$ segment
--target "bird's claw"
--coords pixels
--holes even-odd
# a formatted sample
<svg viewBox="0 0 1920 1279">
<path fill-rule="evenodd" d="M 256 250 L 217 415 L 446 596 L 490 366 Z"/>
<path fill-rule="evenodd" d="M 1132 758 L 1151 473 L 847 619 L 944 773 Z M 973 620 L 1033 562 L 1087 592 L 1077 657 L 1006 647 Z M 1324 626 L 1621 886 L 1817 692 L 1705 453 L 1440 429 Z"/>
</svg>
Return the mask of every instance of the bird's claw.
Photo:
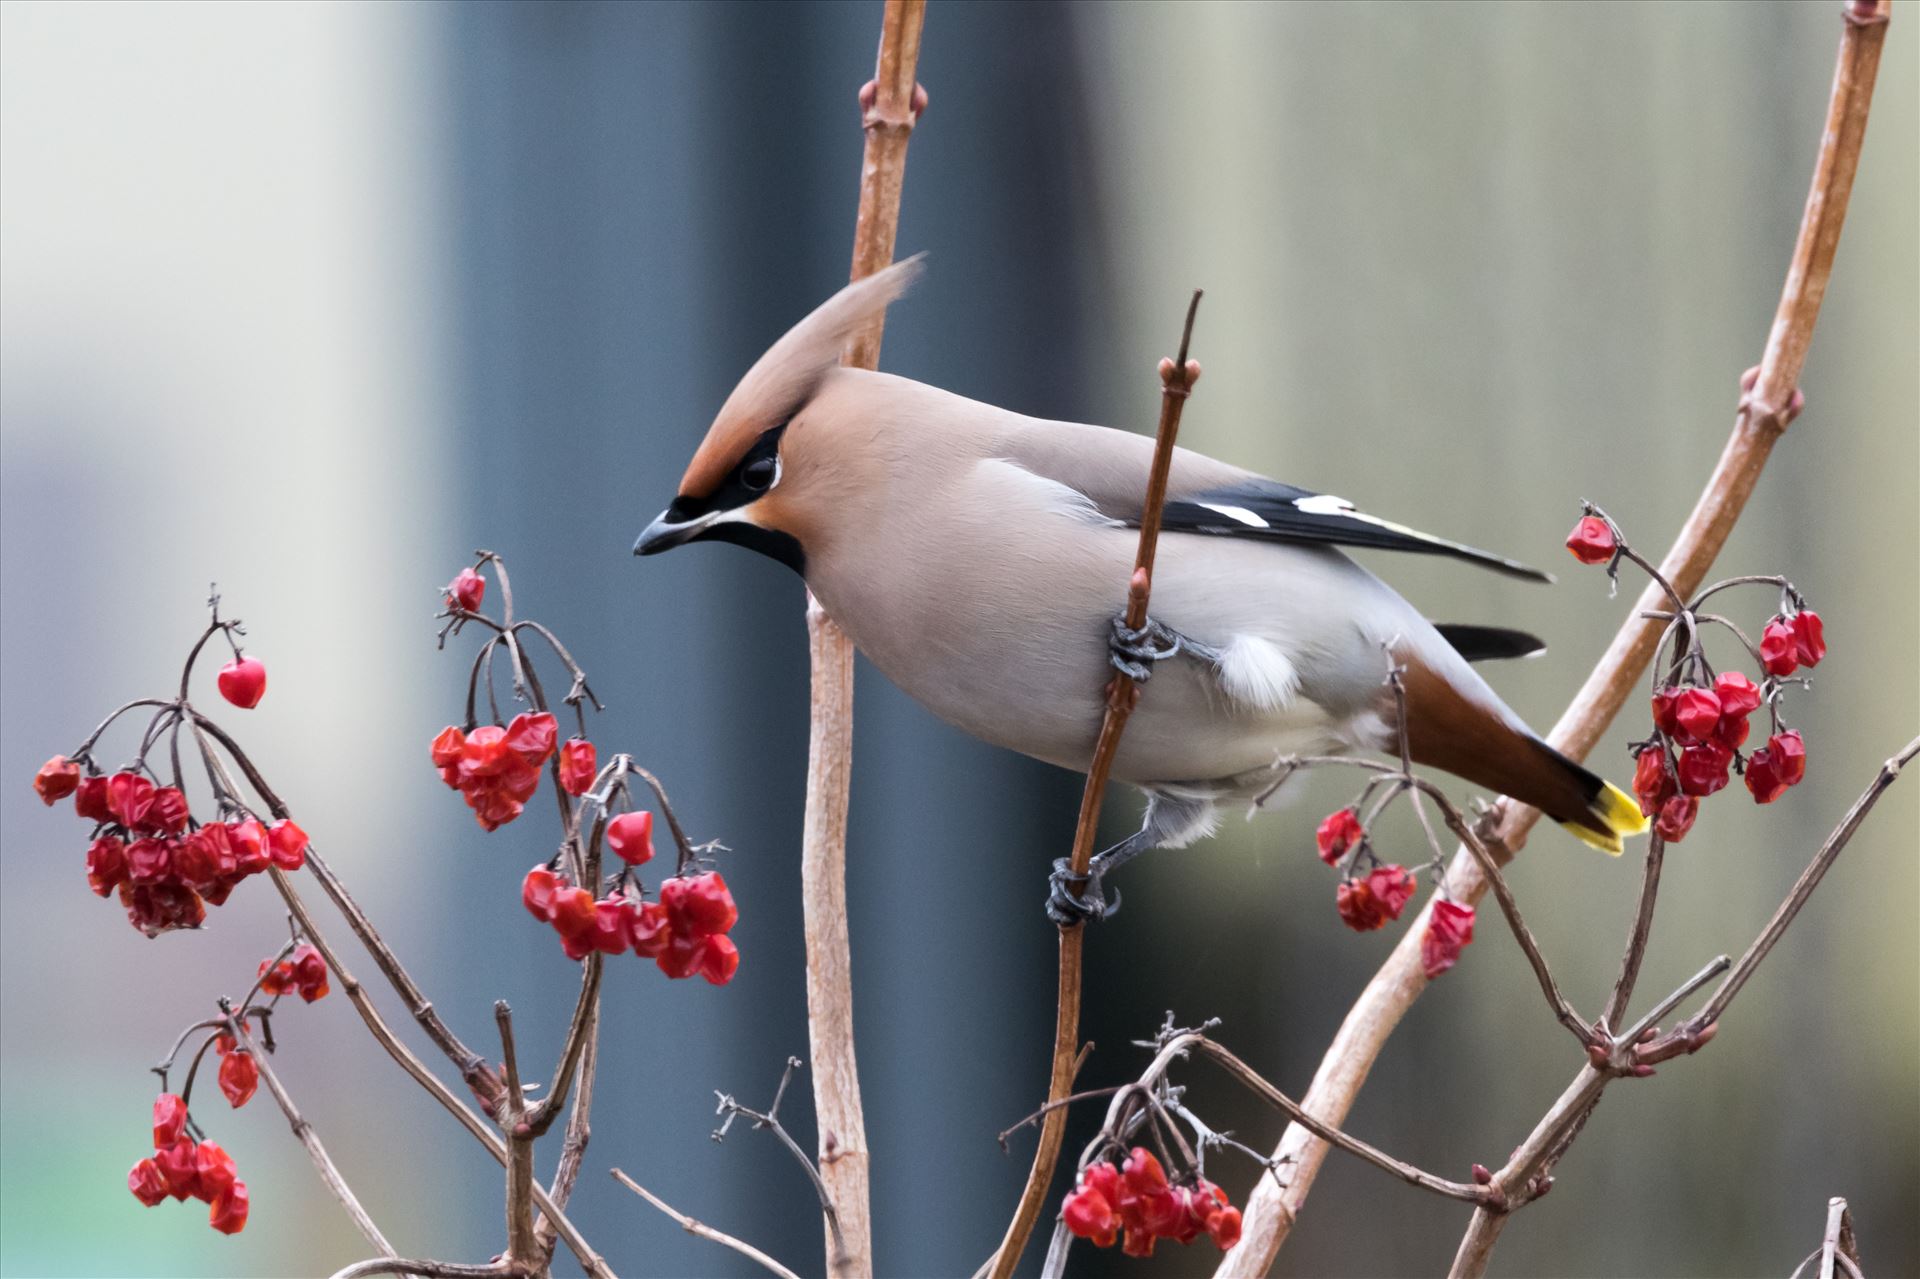
<svg viewBox="0 0 1920 1279">
<path fill-rule="evenodd" d="M 1099 869 L 1091 867 L 1085 877 L 1074 876 L 1069 859 L 1055 859 L 1049 880 L 1050 888 L 1046 909 L 1049 918 L 1057 925 L 1064 927 L 1091 921 L 1108 919 L 1119 910 L 1122 900 L 1117 889 L 1109 903 L 1103 893 Z M 1073 889 L 1077 886 L 1080 890 L 1077 896 Z"/>
<path fill-rule="evenodd" d="M 1115 669 L 1137 683 L 1144 683 L 1152 674 L 1152 664 L 1178 655 L 1186 645 L 1185 638 L 1149 617 L 1138 629 L 1127 626 L 1124 616 L 1116 616 L 1112 621 L 1112 631 L 1109 639 L 1110 663 Z"/>
</svg>

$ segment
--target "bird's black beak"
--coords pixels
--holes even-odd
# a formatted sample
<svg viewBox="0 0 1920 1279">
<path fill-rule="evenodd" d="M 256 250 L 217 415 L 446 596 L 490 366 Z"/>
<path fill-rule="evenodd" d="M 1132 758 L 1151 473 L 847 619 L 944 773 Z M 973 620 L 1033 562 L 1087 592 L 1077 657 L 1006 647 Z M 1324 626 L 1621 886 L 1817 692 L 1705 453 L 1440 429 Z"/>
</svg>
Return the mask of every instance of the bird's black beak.
<svg viewBox="0 0 1920 1279">
<path fill-rule="evenodd" d="M 687 519 L 676 519 L 674 509 L 670 507 L 651 523 L 637 539 L 633 549 L 635 555 L 652 555 L 674 548 L 698 537 L 712 521 L 711 515 Z"/>
</svg>

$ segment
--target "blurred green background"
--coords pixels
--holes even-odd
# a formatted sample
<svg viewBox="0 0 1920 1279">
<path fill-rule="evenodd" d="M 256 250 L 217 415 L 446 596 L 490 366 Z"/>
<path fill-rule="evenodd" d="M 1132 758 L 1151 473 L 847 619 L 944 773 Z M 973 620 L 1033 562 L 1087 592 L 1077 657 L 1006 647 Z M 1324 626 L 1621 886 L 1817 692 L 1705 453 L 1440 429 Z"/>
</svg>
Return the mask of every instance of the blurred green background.
<svg viewBox="0 0 1920 1279">
<path fill-rule="evenodd" d="M 253 1224 L 226 1240 L 188 1208 L 139 1209 L 122 1182 L 145 1142 L 153 1060 L 284 935 L 269 891 L 249 885 L 201 933 L 144 941 L 84 888 L 78 823 L 33 801 L 26 779 L 118 701 L 168 689 L 215 579 L 273 674 L 261 708 L 228 717 L 460 1032 L 484 1042 L 491 999 L 509 998 L 536 1060 L 564 1021 L 572 968 L 520 911 L 514 886 L 554 837 L 538 814 L 487 838 L 429 770 L 426 741 L 458 712 L 466 656 L 433 651 L 435 590 L 478 544 L 507 555 L 523 611 L 557 625 L 611 707 L 594 736 L 658 766 L 695 836 L 729 843 L 744 967 L 725 991 L 612 965 L 601 1092 L 575 1218 L 627 1273 L 748 1273 L 609 1183 L 617 1163 L 676 1205 L 815 1271 L 820 1233 L 805 1185 L 771 1140 L 708 1141 L 713 1088 L 764 1100 L 787 1053 L 806 1054 L 796 867 L 807 705 L 800 585 L 774 563 L 722 548 L 636 563 L 627 552 L 740 371 L 846 274 L 859 146 L 853 91 L 871 72 L 879 5 L 51 5 L 0 5 L 0 844 L 0 1269 L 9 1275 L 315 1275 L 364 1252 L 267 1102 L 201 1109 L 253 1188 Z M 1183 437 L 1193 446 L 1453 537 L 1568 570 L 1543 589 L 1428 560 L 1368 560 L 1431 614 L 1535 629 L 1553 649 L 1492 678 L 1536 726 L 1552 722 L 1626 607 L 1556 549 L 1583 496 L 1602 503 L 1649 549 L 1666 545 L 1727 435 L 1740 371 L 1758 359 L 1804 198 L 1839 30 L 1835 3 L 932 6 L 921 71 L 934 105 L 912 146 L 900 248 L 932 251 L 931 273 L 890 322 L 883 367 L 1019 410 L 1146 429 L 1188 289 L 1208 288 L 1195 351 L 1208 369 Z M 1920 803 L 1910 781 L 1891 794 L 1705 1053 L 1611 1091 L 1546 1199 L 1508 1230 L 1494 1265 L 1504 1275 L 1784 1275 L 1818 1242 L 1828 1195 L 1851 1198 L 1871 1273 L 1920 1273 Z M 862 672 L 850 905 L 881 1269 L 898 1274 L 968 1273 L 997 1241 L 1031 1148 L 993 1143 L 1043 1092 L 1054 940 L 1039 911 L 1045 862 L 1068 842 L 1077 780 L 969 742 Z M 1826 615 L 1833 654 L 1789 710 L 1812 747 L 1809 781 L 1772 809 L 1718 799 L 1670 860 L 1647 996 L 1753 935 L 1821 836 L 1920 719 L 1916 361 L 1920 332 L 1916 17 L 1897 5 L 1853 208 L 1804 382 L 1809 408 L 1781 445 L 1720 567 L 1790 575 Z M 1346 933 L 1309 833 L 1350 782 L 1317 775 L 1297 806 L 1123 873 L 1128 910 L 1090 939 L 1088 1084 L 1130 1076 L 1163 1012 L 1224 1018 L 1224 1040 L 1294 1093 L 1394 936 Z M 1511 941 L 1490 918 L 1460 967 L 1416 1006 L 1359 1101 L 1353 1131 L 1446 1175 L 1502 1160 L 1578 1065 Z M 278 1069 L 402 1251 L 479 1261 L 500 1249 L 499 1175 L 469 1139 L 404 1083 L 338 998 L 283 1013 Z M 1466 1215 L 1336 1156 L 1278 1267 L 1296 1275 L 1437 1274 Z M 1591 1010 L 1614 970 L 1637 871 L 1543 832 L 1512 878 L 1570 994 Z M 1198 1071 L 1195 1104 L 1261 1147 L 1279 1126 Z M 1125 1272 L 1202 1274 L 1213 1258 L 1195 1247 Z M 1596 757 L 1620 780 L 1633 717 Z M 1223 1165 L 1237 1201 L 1253 1169 Z"/>
</svg>

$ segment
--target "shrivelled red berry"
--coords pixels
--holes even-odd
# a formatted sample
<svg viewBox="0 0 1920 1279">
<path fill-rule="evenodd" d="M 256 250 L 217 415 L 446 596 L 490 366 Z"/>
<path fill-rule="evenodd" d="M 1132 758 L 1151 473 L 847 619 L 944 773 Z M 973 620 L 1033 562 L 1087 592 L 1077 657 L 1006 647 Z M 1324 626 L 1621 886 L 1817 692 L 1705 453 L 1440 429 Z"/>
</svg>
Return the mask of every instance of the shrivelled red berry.
<svg viewBox="0 0 1920 1279">
<path fill-rule="evenodd" d="M 1110 1247 L 1115 1240 L 1119 1227 L 1119 1219 L 1112 1204 L 1096 1189 L 1084 1183 L 1066 1197 L 1062 1207 L 1061 1219 L 1074 1236 L 1092 1241 L 1097 1247 Z"/>
<path fill-rule="evenodd" d="M 1711 737 L 1720 720 L 1722 712 L 1720 700 L 1715 692 L 1704 688 L 1688 687 L 1680 690 L 1675 701 L 1674 715 L 1684 736 L 1683 740 L 1693 741 L 1704 740 Z"/>
<path fill-rule="evenodd" d="M 1749 715 L 1761 705 L 1762 699 L 1761 689 L 1747 676 L 1740 671 L 1727 671 L 1716 677 L 1714 691 L 1719 700 L 1722 717 L 1733 716 L 1744 717 Z"/>
<path fill-rule="evenodd" d="M 1803 780 L 1805 773 L 1805 748 L 1798 731 L 1789 731 L 1772 736 L 1766 745 L 1755 751 L 1747 761 L 1744 781 L 1756 803 L 1765 804 L 1773 802 L 1790 787 Z"/>
<path fill-rule="evenodd" d="M 1417 887 L 1417 881 L 1399 864 L 1377 866 L 1367 877 L 1346 880 L 1338 887 L 1336 900 L 1337 908 L 1344 922 L 1357 931 L 1372 931 L 1398 918 Z"/>
<path fill-rule="evenodd" d="M 1567 549 L 1583 564 L 1599 564 L 1610 561 L 1618 548 L 1613 531 L 1606 521 L 1596 516 L 1589 515 L 1581 518 L 1572 529 L 1566 541 Z"/>
<path fill-rule="evenodd" d="M 187 800 L 179 789 L 172 787 L 156 788 L 146 814 L 145 825 L 147 829 L 163 833 L 174 834 L 183 830 L 190 816 Z"/>
<path fill-rule="evenodd" d="M 193 1196 L 197 1189 L 197 1145 L 190 1139 L 184 1137 L 174 1143 L 155 1152 L 153 1161 L 165 1182 L 167 1193 L 180 1202 Z"/>
<path fill-rule="evenodd" d="M 156 838 L 142 838 L 128 847 L 126 856 L 129 879 L 136 884 L 157 884 L 172 875 L 172 851 L 168 841 Z"/>
<path fill-rule="evenodd" d="M 244 1181 L 235 1180 L 232 1184 L 214 1198 L 210 1208 L 210 1225 L 216 1230 L 229 1235 L 241 1232 L 247 1223 L 249 1208 L 249 1194 Z"/>
<path fill-rule="evenodd" d="M 1661 806 L 1655 824 L 1656 832 L 1669 843 L 1680 843 L 1693 825 L 1698 813 L 1699 801 L 1697 797 L 1676 795 L 1667 799 Z"/>
<path fill-rule="evenodd" d="M 1734 752 L 1717 742 L 1705 741 L 1688 747 L 1681 753 L 1677 766 L 1679 791 L 1685 795 L 1704 797 L 1715 793 L 1727 784 Z"/>
<path fill-rule="evenodd" d="M 129 1191 L 146 1207 L 156 1206 L 167 1198 L 170 1192 L 166 1179 L 153 1158 L 143 1158 L 133 1165 L 128 1176 Z"/>
<path fill-rule="evenodd" d="M 1132 1149 L 1122 1165 L 1121 1172 L 1123 1183 L 1131 1193 L 1144 1196 L 1153 1194 L 1168 1188 L 1168 1181 L 1162 1166 L 1152 1152 L 1137 1146 Z"/>
<path fill-rule="evenodd" d="M 250 709 L 258 705 L 266 690 L 267 674 L 265 666 L 258 659 L 244 656 L 237 658 L 220 669 L 217 678 L 218 690 L 228 702 L 242 709 Z"/>
<path fill-rule="evenodd" d="M 257 980 L 262 993 L 274 997 L 285 995 L 295 988 L 294 968 L 290 961 L 268 958 L 260 961 L 257 972 Z"/>
<path fill-rule="evenodd" d="M 287 961 L 293 966 L 295 984 L 303 1002 L 313 1003 L 329 994 L 329 971 L 324 958 L 317 948 L 310 943 L 302 943 L 291 952 Z"/>
<path fill-rule="evenodd" d="M 1323 819 L 1316 832 L 1316 843 L 1321 860 L 1329 865 L 1334 865 L 1365 837 L 1365 831 L 1360 822 L 1357 811 L 1350 807 L 1336 811 Z"/>
<path fill-rule="evenodd" d="M 557 890 L 554 899 L 553 927 L 565 938 L 577 940 L 583 938 L 591 941 L 596 925 L 596 904 L 592 893 L 583 888 L 570 887 Z"/>
<path fill-rule="evenodd" d="M 1220 1250 L 1225 1251 L 1237 1246 L 1242 1234 L 1243 1223 L 1241 1210 L 1229 1204 L 1208 1218 L 1208 1233 Z"/>
<path fill-rule="evenodd" d="M 724 985 L 731 981 L 739 966 L 739 953 L 735 944 L 729 937 L 722 935 L 710 935 L 703 938 L 698 972 L 711 984 Z"/>
<path fill-rule="evenodd" d="M 153 1146 L 158 1149 L 170 1146 L 181 1138 L 188 1116 L 188 1108 L 183 1099 L 176 1094 L 164 1093 L 157 1097 L 153 1107 Z"/>
<path fill-rule="evenodd" d="M 1731 715 L 1723 714 L 1711 737 L 1713 741 L 1731 750 L 1736 749 L 1745 743 L 1750 733 L 1750 722 L 1745 715 Z"/>
<path fill-rule="evenodd" d="M 109 804 L 108 779 L 105 775 L 82 777 L 75 791 L 75 813 L 83 819 L 98 822 L 112 821 L 113 815 Z"/>
<path fill-rule="evenodd" d="M 592 940 L 595 949 L 607 954 L 620 954 L 625 952 L 631 944 L 632 904 L 622 897 L 604 899 L 596 903 Z"/>
<path fill-rule="evenodd" d="M 157 788 L 146 778 L 133 773 L 123 772 L 113 775 L 107 782 L 107 806 L 113 818 L 132 830 L 144 826 Z"/>
<path fill-rule="evenodd" d="M 529 765 L 537 767 L 545 762 L 554 752 L 557 742 L 557 722 L 552 714 L 545 712 L 525 712 L 515 716 L 506 728 L 506 747 L 517 754 Z"/>
<path fill-rule="evenodd" d="M 1772 676 L 1783 677 L 1792 674 L 1800 665 L 1799 644 L 1793 624 L 1785 618 L 1776 616 L 1764 627 L 1758 648 L 1764 667 Z"/>
<path fill-rule="evenodd" d="M 196 1196 L 209 1203 L 236 1183 L 237 1170 L 233 1158 L 214 1142 L 207 1141 L 199 1143 L 196 1152 Z"/>
<path fill-rule="evenodd" d="M 699 972 L 705 958 L 705 938 L 669 929 L 666 944 L 655 958 L 657 966 L 670 978 L 676 980 L 687 979 Z"/>
<path fill-rule="evenodd" d="M 230 1053 L 222 1060 L 218 1073 L 219 1087 L 233 1108 L 237 1108 L 244 1105 L 254 1094 L 257 1088 L 259 1077 L 258 1065 L 249 1051 L 242 1049 Z"/>
<path fill-rule="evenodd" d="M 1659 808 L 1666 798 L 1677 792 L 1677 784 L 1668 765 L 1666 751 L 1656 741 L 1642 749 L 1637 756 L 1633 788 L 1643 815 L 1652 816 Z"/>
<path fill-rule="evenodd" d="M 432 762 L 436 767 L 444 769 L 457 765 L 461 760 L 466 737 L 462 730 L 454 726 L 449 726 L 436 735 L 431 744 L 430 750 Z"/>
<path fill-rule="evenodd" d="M 652 839 L 653 816 L 651 811 L 621 813 L 608 822 L 604 835 L 605 845 L 629 865 L 638 866 L 650 860 L 654 854 Z"/>
<path fill-rule="evenodd" d="M 565 791 L 576 796 L 583 795 L 591 786 L 597 772 L 596 749 L 590 740 L 575 737 L 562 745 L 559 766 L 560 784 Z"/>
<path fill-rule="evenodd" d="M 34 789 L 45 805 L 50 806 L 60 799 L 75 792 L 81 782 L 81 770 L 79 765 L 64 756 L 56 755 L 41 766 L 34 779 Z"/>
<path fill-rule="evenodd" d="M 88 882 L 93 892 L 105 898 L 128 877 L 124 842 L 117 837 L 108 835 L 95 840 L 88 850 L 86 858 Z"/>
<path fill-rule="evenodd" d="M 304 865 L 306 852 L 310 841 L 306 833 L 290 819 L 281 819 L 268 829 L 268 841 L 270 860 L 283 871 L 297 871 Z"/>
<path fill-rule="evenodd" d="M 445 590 L 448 604 L 468 612 L 478 612 L 484 599 L 486 584 L 484 579 L 474 568 L 468 567 L 461 570 Z"/>
<path fill-rule="evenodd" d="M 1800 665 L 1808 667 L 1816 666 L 1826 653 L 1822 620 L 1813 610 L 1804 609 L 1795 613 L 1791 619 L 1796 648 L 1796 656 Z"/>
<path fill-rule="evenodd" d="M 664 906 L 655 900 L 637 905 L 630 923 L 630 942 L 635 954 L 642 957 L 657 959 L 665 952 L 671 940 L 672 932 Z"/>
<path fill-rule="evenodd" d="M 675 932 L 696 936 L 714 935 L 727 932 L 738 919 L 737 908 L 720 872 L 707 872 L 696 876 L 670 878 L 661 885 L 660 898 Z"/>
<path fill-rule="evenodd" d="M 1428 980 L 1432 980 L 1455 965 L 1462 949 L 1472 941 L 1475 908 L 1443 899 L 1434 901 L 1422 947 L 1423 967 Z"/>
<path fill-rule="evenodd" d="M 257 819 L 247 819 L 240 822 L 227 824 L 227 840 L 235 855 L 236 872 L 243 876 L 263 872 L 271 864 L 268 831 Z"/>
<path fill-rule="evenodd" d="M 561 889 L 568 886 L 565 880 L 545 866 L 535 866 L 523 880 L 522 900 L 528 911 L 539 921 L 549 923 L 553 921 L 556 903 L 556 896 Z"/>
</svg>

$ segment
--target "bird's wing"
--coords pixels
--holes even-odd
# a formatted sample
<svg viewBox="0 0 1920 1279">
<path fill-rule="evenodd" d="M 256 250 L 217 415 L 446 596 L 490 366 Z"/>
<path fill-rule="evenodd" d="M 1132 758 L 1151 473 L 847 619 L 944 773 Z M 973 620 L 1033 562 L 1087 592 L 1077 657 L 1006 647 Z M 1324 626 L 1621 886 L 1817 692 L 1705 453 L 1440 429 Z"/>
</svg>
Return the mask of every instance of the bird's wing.
<svg viewBox="0 0 1920 1279">
<path fill-rule="evenodd" d="M 1175 454 L 1162 526 L 1168 531 L 1294 543 L 1312 543 L 1446 555 L 1527 580 L 1553 581 L 1551 574 L 1494 554 L 1364 513 L 1347 500 L 1281 483 L 1181 448 Z M 1136 526 L 1140 518 L 1153 443 L 1142 436 L 1106 428 L 1027 419 L 1001 441 L 1011 459 L 1032 472 L 1067 485 L 1086 495 L 1103 515 Z"/>
</svg>

